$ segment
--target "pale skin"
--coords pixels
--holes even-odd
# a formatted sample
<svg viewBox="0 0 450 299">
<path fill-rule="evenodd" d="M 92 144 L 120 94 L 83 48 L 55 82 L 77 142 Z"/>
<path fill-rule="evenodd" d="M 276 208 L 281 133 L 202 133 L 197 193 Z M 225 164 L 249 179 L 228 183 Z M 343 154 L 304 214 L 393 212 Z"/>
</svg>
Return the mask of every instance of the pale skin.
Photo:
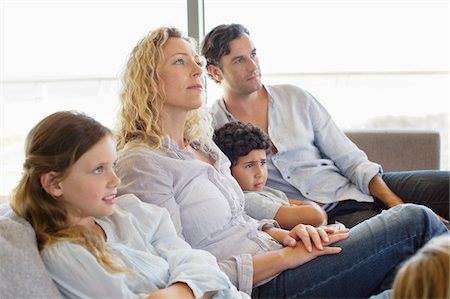
<svg viewBox="0 0 450 299">
<path fill-rule="evenodd" d="M 115 143 L 111 137 L 107 135 L 77 160 L 68 171 L 67 175 L 60 179 L 57 172 L 51 172 L 43 174 L 40 178 L 43 188 L 57 200 L 65 203 L 68 213 L 68 221 L 70 225 L 81 225 L 96 231 L 105 238 L 107 237 L 100 226 L 96 224 L 95 217 L 110 216 L 114 211 L 116 200 L 117 188 L 120 183 L 120 179 L 115 174 L 113 167 L 117 158 L 116 153 Z M 185 283 L 181 282 L 177 282 L 167 287 L 151 293 L 147 298 L 149 299 L 170 298 L 195 298 L 191 288 Z M 203 298 L 207 299 L 212 297 L 215 292 L 209 292 L 204 294 Z"/>
<path fill-rule="evenodd" d="M 186 143 L 183 137 L 184 130 L 189 111 L 201 107 L 204 94 L 203 87 L 203 71 L 199 57 L 190 44 L 180 38 L 170 38 L 163 49 L 164 57 L 160 65 L 160 74 L 162 87 L 166 92 L 161 114 L 161 121 L 165 132 L 178 144 L 179 148 L 191 151 L 199 160 L 212 165 L 212 161 L 202 152 L 196 150 Z M 270 228 L 264 230 L 286 247 L 280 250 L 259 254 L 253 257 L 253 279 L 254 285 L 284 270 L 296 267 L 311 260 L 320 255 L 339 253 L 342 248 L 327 246 L 349 236 L 348 230 L 336 232 L 306 225 L 298 225 L 290 231 L 280 229 Z"/>
<path fill-rule="evenodd" d="M 208 70 L 209 74 L 215 78 L 223 86 L 223 98 L 228 111 L 237 119 L 243 122 L 249 122 L 254 124 L 262 129 L 268 134 L 268 105 L 269 101 L 268 94 L 261 82 L 261 73 L 258 58 L 256 54 L 256 48 L 248 35 L 244 34 L 238 38 L 233 40 L 229 43 L 230 53 L 221 57 L 219 61 L 219 66 L 209 65 Z M 375 175 L 369 183 L 369 192 L 383 203 L 390 208 L 405 202 L 389 188 L 380 176 Z M 448 223 L 449 222 L 437 214 L 440 220 Z M 276 148 L 272 147 L 273 154 L 277 152 Z"/>
<path fill-rule="evenodd" d="M 231 172 L 241 187 L 243 191 L 253 191 L 257 192 L 262 190 L 267 180 L 266 149 L 256 149 L 251 151 L 247 155 L 239 157 L 231 168 Z M 293 229 L 298 223 L 308 224 L 314 226 L 327 225 L 327 214 L 319 205 L 311 201 L 301 201 L 289 199 L 290 205 L 282 205 L 278 210 L 274 218 L 280 225 L 283 229 Z"/>
</svg>

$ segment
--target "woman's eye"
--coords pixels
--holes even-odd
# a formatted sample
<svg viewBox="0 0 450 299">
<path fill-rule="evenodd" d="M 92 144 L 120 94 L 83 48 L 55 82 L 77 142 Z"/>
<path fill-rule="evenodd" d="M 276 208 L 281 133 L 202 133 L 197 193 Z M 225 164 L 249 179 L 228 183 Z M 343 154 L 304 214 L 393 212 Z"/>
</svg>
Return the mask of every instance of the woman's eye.
<svg viewBox="0 0 450 299">
<path fill-rule="evenodd" d="M 102 167 L 104 166 L 99 166 L 101 167 L 97 167 L 94 171 L 95 174 L 99 174 L 103 173 L 104 168 Z"/>
<path fill-rule="evenodd" d="M 175 64 L 184 64 L 184 60 L 180 58 L 181 59 L 177 59 L 175 62 Z"/>
</svg>

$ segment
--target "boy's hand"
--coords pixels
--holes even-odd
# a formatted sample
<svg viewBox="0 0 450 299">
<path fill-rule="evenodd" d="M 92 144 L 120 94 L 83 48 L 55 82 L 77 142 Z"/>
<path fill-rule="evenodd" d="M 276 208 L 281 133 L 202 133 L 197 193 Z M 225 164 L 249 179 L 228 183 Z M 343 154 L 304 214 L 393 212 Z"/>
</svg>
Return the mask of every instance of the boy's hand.
<svg viewBox="0 0 450 299">
<path fill-rule="evenodd" d="M 325 227 L 314 227 L 310 225 L 299 224 L 292 229 L 288 233 L 283 240 L 283 245 L 291 247 L 295 247 L 299 239 L 304 245 L 305 249 L 309 252 L 313 252 L 313 246 L 319 250 L 324 250 L 323 243 L 329 244 L 330 240 L 328 235 L 336 232 L 333 229 Z M 340 233 L 344 233 L 348 232 L 348 229 L 338 232 Z"/>
</svg>

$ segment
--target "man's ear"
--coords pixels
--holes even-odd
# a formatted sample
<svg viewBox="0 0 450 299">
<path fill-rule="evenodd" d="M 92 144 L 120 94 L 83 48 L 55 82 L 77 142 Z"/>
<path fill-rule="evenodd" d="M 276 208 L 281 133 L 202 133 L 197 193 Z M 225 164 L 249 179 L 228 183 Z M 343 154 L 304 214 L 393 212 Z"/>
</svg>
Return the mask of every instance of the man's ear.
<svg viewBox="0 0 450 299">
<path fill-rule="evenodd" d="M 51 195 L 56 198 L 61 196 L 63 193 L 63 191 L 59 181 L 55 178 L 57 178 L 57 173 L 52 171 L 53 172 L 46 173 L 40 176 L 40 182 L 44 190 Z"/>
<path fill-rule="evenodd" d="M 211 64 L 207 66 L 208 73 L 217 81 L 221 82 L 223 79 L 223 77 L 222 70 L 217 66 Z"/>
</svg>

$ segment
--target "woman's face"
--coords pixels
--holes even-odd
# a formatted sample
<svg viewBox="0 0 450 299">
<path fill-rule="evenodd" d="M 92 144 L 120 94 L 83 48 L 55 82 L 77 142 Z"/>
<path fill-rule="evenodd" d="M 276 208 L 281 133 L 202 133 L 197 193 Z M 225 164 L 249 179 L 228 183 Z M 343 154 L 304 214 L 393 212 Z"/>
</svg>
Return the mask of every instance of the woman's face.
<svg viewBox="0 0 450 299">
<path fill-rule="evenodd" d="M 116 200 L 117 188 L 120 182 L 113 169 L 113 166 L 117 158 L 116 153 L 115 143 L 110 136 L 106 136 L 85 153 L 72 165 L 67 174 L 58 184 L 61 192 L 58 197 L 59 200 L 65 203 L 68 213 L 70 224 L 90 225 L 95 217 L 107 216 L 113 213 Z"/>
<path fill-rule="evenodd" d="M 161 62 L 159 71 L 161 80 L 160 84 L 163 89 L 164 101 L 164 108 L 167 113 L 171 114 L 178 111 L 184 112 L 196 109 L 201 107 L 204 93 L 203 61 L 193 48 L 190 43 L 181 38 L 169 38 L 163 49 L 164 58 Z"/>
</svg>

